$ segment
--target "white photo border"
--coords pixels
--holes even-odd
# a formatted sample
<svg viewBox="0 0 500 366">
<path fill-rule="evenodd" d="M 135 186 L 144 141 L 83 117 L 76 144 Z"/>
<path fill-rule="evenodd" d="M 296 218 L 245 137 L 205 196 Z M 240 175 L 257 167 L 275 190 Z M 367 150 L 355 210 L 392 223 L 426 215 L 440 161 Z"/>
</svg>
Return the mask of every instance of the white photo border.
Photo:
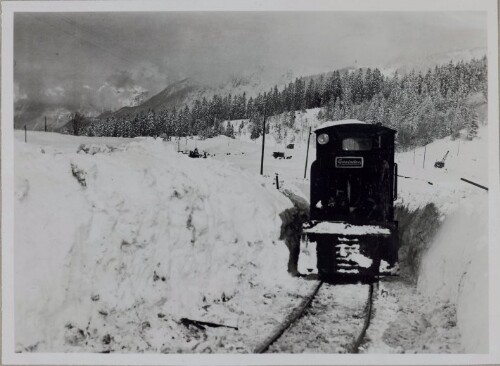
<svg viewBox="0 0 500 366">
<path fill-rule="evenodd" d="M 38 364 L 42 365 L 65 364 L 90 365 L 102 364 L 111 365 L 154 365 L 158 364 L 173 365 L 284 365 L 315 364 L 320 365 L 335 364 L 354 365 L 383 364 L 387 365 L 402 364 L 414 365 L 431 364 L 500 364 L 500 352 L 497 347 L 500 343 L 500 317 L 499 286 L 495 279 L 500 279 L 500 248 L 498 240 L 500 236 L 499 137 L 498 48 L 498 4 L 495 0 L 283 0 L 168 0 L 161 1 L 3 1 L 2 6 L 1 141 L 1 163 L 2 213 L 1 217 L 2 263 L 2 364 Z M 488 25 L 488 114 L 489 136 L 489 313 L 489 354 L 413 355 L 365 354 L 361 355 L 305 354 L 279 354 L 267 355 L 245 354 L 216 354 L 212 355 L 186 354 L 104 354 L 82 353 L 15 353 L 14 342 L 14 271 L 13 267 L 14 229 L 14 172 L 13 127 L 14 105 L 13 38 L 14 14 L 18 12 L 141 12 L 146 11 L 368 11 L 378 12 L 383 11 L 433 12 L 438 11 L 483 11 L 487 13 Z"/>
</svg>

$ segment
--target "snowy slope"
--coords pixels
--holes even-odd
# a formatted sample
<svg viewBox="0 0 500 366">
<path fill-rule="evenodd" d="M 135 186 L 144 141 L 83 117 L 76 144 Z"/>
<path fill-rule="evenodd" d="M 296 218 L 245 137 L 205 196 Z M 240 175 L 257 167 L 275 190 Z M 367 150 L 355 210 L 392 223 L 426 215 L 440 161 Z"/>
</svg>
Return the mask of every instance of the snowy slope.
<svg viewBox="0 0 500 366">
<path fill-rule="evenodd" d="M 274 147 L 283 150 L 287 144 L 292 143 L 300 145 L 307 143 L 307 133 L 310 126 L 312 130 L 323 122 L 318 119 L 318 114 L 322 108 L 313 108 L 302 111 L 295 111 L 295 120 L 293 126 L 289 127 L 285 125 L 285 121 L 288 117 L 290 113 L 281 113 L 283 114 L 268 117 L 266 123 L 269 127 L 269 134 L 265 137 L 273 142 Z M 251 137 L 251 126 L 248 119 L 241 119 L 229 121 L 233 127 L 235 131 L 236 138 L 243 141 L 252 142 Z M 282 130 L 279 136 L 277 130 L 278 124 Z M 227 121 L 224 121 L 224 126 L 226 125 Z M 240 126 L 242 127 L 240 132 Z"/>
</svg>

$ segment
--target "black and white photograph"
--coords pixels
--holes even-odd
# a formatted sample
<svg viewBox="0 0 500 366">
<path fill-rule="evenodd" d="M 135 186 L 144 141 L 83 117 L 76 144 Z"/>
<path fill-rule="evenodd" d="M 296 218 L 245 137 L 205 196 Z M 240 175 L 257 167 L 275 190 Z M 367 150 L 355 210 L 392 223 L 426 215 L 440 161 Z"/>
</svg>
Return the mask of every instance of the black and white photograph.
<svg viewBox="0 0 500 366">
<path fill-rule="evenodd" d="M 95 1 L 5 1 L 2 5 L 2 120 L 1 124 L 2 224 L 2 364 L 308 364 L 494 364 L 499 363 L 498 268 L 499 202 L 498 21 L 497 1 L 309 1 L 194 1 L 183 2 Z"/>
</svg>

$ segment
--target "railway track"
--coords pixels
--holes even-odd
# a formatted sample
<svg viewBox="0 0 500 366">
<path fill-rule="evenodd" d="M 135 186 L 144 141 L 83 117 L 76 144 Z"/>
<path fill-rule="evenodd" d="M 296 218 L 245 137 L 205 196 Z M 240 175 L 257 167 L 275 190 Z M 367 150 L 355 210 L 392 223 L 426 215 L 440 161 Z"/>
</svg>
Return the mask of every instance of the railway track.
<svg viewBox="0 0 500 366">
<path fill-rule="evenodd" d="M 275 352 L 298 353 L 357 353 L 364 339 L 366 331 L 369 325 L 372 311 L 372 301 L 375 285 L 334 285 L 318 281 L 312 290 L 275 330 L 268 338 L 253 351 L 257 353 Z"/>
</svg>

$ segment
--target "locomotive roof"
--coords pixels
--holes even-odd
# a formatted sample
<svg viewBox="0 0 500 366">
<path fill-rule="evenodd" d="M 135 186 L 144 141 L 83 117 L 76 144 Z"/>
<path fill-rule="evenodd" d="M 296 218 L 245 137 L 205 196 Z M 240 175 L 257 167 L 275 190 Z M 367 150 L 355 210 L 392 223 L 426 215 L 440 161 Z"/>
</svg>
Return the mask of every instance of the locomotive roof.
<svg viewBox="0 0 500 366">
<path fill-rule="evenodd" d="M 362 125 L 378 127 L 378 128 L 390 130 L 394 132 L 396 132 L 396 131 L 387 127 L 379 125 L 374 125 L 374 124 L 361 121 L 354 119 L 346 119 L 348 120 L 330 121 L 324 122 L 324 123 L 317 127 L 314 131 L 315 132 L 329 128 L 344 125 Z"/>
</svg>

